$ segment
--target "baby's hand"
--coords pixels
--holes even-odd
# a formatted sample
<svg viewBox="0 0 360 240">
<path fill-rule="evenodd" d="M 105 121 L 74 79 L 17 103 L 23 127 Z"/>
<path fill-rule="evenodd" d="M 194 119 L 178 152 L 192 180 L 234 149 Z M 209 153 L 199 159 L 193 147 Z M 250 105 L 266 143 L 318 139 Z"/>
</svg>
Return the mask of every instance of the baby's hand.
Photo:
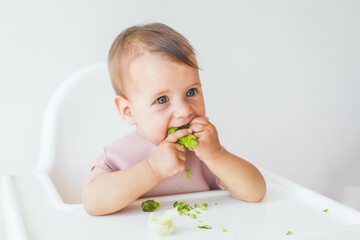
<svg viewBox="0 0 360 240">
<path fill-rule="evenodd" d="M 220 144 L 217 131 L 214 125 L 211 124 L 206 117 L 197 117 L 192 120 L 189 127 L 192 130 L 193 134 L 197 139 L 198 143 L 197 147 L 193 149 L 189 148 L 189 150 L 194 151 L 195 153 L 203 162 L 208 163 L 212 160 L 218 157 L 219 153 L 221 152 L 222 148 Z"/>
<path fill-rule="evenodd" d="M 177 173 L 183 171 L 185 168 L 185 163 L 186 157 L 185 153 L 186 149 L 176 142 L 180 138 L 189 134 L 193 132 L 189 129 L 183 129 L 175 132 L 171 134 L 161 143 L 148 160 L 150 165 L 154 171 L 161 179 L 165 179 L 176 174 Z"/>
</svg>

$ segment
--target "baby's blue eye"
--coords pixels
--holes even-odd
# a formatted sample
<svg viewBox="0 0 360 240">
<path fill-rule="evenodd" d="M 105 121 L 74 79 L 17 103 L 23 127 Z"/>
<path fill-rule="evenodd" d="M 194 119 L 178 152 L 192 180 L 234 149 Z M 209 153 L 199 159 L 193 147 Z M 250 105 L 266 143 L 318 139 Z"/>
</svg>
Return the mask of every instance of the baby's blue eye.
<svg viewBox="0 0 360 240">
<path fill-rule="evenodd" d="M 169 101 L 168 97 L 166 96 L 163 96 L 159 97 L 156 101 L 156 103 L 161 104 L 163 104 Z"/>
<path fill-rule="evenodd" d="M 195 95 L 197 91 L 195 88 L 191 88 L 193 89 L 189 89 L 186 94 L 187 97 L 191 97 Z"/>
</svg>

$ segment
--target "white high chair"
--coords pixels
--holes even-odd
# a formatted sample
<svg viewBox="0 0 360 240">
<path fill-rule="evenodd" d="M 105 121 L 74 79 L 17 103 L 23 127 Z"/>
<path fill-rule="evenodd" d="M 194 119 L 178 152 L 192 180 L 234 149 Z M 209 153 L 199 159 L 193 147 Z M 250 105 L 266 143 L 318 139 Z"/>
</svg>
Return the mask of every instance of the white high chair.
<svg viewBox="0 0 360 240">
<path fill-rule="evenodd" d="M 54 95 L 49 104 L 45 116 L 42 135 L 41 149 L 39 162 L 37 166 L 36 171 L 40 173 L 47 173 L 55 185 L 61 197 L 65 203 L 81 203 L 81 192 L 82 186 L 91 169 L 90 169 L 96 158 L 101 152 L 101 147 L 105 144 L 110 142 L 129 132 L 135 128 L 124 123 L 118 114 L 114 103 L 115 93 L 112 87 L 106 64 L 98 64 L 87 67 L 76 73 L 63 83 Z"/>
<path fill-rule="evenodd" d="M 102 146 L 133 130 L 133 128 L 124 123 L 118 115 L 113 101 L 115 95 L 111 85 L 106 65 L 96 63 L 77 72 L 64 82 L 56 92 L 48 106 L 44 120 L 39 161 L 35 172 L 21 176 L 4 175 L 2 181 L 2 202 L 8 238 L 20 240 L 31 239 L 120 239 L 122 235 L 126 239 L 153 239 L 154 235 L 150 231 L 147 226 L 148 213 L 141 212 L 141 200 L 137 200 L 122 211 L 108 216 L 98 217 L 89 216 L 84 210 L 81 203 L 82 186 Z M 153 198 L 161 204 L 159 212 L 172 208 L 173 201 L 186 201 L 191 204 L 205 202 L 209 204 L 208 211 L 201 216 L 203 223 L 213 226 L 212 230 L 198 229 L 194 223 L 183 216 L 175 220 L 175 233 L 171 237 L 175 239 L 235 239 L 285 239 L 288 231 L 293 231 L 292 239 L 360 239 L 360 213 L 357 211 L 262 169 L 267 183 L 267 194 L 263 202 L 254 204 L 240 201 L 231 197 L 227 191 L 213 191 L 157 197 Z M 229 232 L 221 232 L 221 223 Z M 329 211 L 323 212 L 326 207 Z"/>
</svg>

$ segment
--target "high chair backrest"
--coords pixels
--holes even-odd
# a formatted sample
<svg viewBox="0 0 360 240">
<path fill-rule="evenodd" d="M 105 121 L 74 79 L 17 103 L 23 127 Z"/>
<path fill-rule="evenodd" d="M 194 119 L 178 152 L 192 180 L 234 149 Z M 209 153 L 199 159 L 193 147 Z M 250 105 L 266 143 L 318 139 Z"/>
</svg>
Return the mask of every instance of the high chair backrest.
<svg viewBox="0 0 360 240">
<path fill-rule="evenodd" d="M 43 126 L 39 160 L 36 171 L 49 174 L 62 198 L 65 203 L 81 203 L 81 193 L 83 184 L 90 172 L 92 164 L 95 162 L 96 158 L 101 152 L 102 146 L 132 131 L 135 128 L 126 124 L 118 114 L 114 103 L 114 99 L 116 95 L 112 87 L 107 67 L 105 63 L 91 65 L 76 72 L 65 81 L 62 84 L 54 94 L 48 105 L 45 115 Z"/>
</svg>

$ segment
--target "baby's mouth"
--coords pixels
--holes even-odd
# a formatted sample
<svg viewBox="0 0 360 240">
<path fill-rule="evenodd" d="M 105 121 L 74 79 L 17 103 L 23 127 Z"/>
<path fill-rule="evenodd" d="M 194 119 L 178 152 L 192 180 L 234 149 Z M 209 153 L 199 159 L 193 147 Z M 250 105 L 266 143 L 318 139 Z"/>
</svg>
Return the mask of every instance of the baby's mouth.
<svg viewBox="0 0 360 240">
<path fill-rule="evenodd" d="M 182 126 L 176 127 L 170 127 L 173 128 L 181 129 L 185 129 L 189 128 L 189 123 Z"/>
<path fill-rule="evenodd" d="M 189 123 L 182 126 L 178 127 L 172 127 L 168 128 L 166 136 L 167 136 L 176 131 L 182 129 L 188 129 L 189 127 Z"/>
</svg>

